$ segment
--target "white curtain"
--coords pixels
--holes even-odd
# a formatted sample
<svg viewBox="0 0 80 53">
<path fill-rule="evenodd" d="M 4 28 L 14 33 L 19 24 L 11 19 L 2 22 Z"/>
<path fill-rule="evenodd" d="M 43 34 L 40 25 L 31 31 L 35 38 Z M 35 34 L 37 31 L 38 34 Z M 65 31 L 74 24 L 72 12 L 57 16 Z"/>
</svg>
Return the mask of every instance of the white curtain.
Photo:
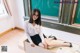
<svg viewBox="0 0 80 53">
<path fill-rule="evenodd" d="M 4 5 L 8 14 L 11 16 L 12 16 L 9 6 L 7 0 L 3 0 Z"/>
</svg>

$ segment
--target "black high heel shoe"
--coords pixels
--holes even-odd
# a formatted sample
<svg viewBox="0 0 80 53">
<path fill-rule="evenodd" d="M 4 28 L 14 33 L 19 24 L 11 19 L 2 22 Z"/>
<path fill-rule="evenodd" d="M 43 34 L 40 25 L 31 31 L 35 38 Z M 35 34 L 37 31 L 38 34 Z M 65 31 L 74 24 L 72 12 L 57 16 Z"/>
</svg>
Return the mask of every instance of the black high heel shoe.
<svg viewBox="0 0 80 53">
<path fill-rule="evenodd" d="M 70 43 L 70 47 L 72 47 L 72 43 Z"/>
<path fill-rule="evenodd" d="M 46 38 L 48 38 L 44 35 L 43 33 L 43 37 Z"/>
<path fill-rule="evenodd" d="M 58 39 L 54 36 L 50 36 L 47 38 L 54 38 L 52 39 L 56 40 Z"/>
<path fill-rule="evenodd" d="M 72 43 L 68 42 L 63 42 L 66 43 L 70 43 L 70 46 L 68 47 L 72 47 Z"/>
</svg>

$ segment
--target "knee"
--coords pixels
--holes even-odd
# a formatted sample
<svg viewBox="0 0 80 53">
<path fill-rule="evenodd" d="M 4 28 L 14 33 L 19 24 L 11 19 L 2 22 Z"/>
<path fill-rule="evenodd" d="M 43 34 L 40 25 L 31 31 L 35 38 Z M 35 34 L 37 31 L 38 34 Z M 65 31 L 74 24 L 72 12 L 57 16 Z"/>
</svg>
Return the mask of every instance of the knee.
<svg viewBox="0 0 80 53">
<path fill-rule="evenodd" d="M 41 43 L 39 43 L 39 46 L 44 48 L 44 45 Z"/>
</svg>

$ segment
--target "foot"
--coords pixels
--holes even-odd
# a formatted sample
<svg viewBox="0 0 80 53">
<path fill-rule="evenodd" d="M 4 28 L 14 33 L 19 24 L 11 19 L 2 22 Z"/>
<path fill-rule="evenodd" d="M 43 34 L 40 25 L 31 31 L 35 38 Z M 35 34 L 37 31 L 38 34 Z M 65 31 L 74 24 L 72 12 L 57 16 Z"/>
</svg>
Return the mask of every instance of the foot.
<svg viewBox="0 0 80 53">
<path fill-rule="evenodd" d="M 68 42 L 63 42 L 65 43 L 69 43 L 71 45 L 68 47 L 72 47 L 72 43 Z"/>
<path fill-rule="evenodd" d="M 54 38 L 52 39 L 56 40 L 58 39 L 54 36 L 49 36 L 49 38 Z"/>
<path fill-rule="evenodd" d="M 70 43 L 70 47 L 72 47 L 72 43 Z"/>
<path fill-rule="evenodd" d="M 43 33 L 44 38 L 48 38 L 44 35 Z"/>
<path fill-rule="evenodd" d="M 28 38 L 26 41 L 29 42 Z"/>
</svg>

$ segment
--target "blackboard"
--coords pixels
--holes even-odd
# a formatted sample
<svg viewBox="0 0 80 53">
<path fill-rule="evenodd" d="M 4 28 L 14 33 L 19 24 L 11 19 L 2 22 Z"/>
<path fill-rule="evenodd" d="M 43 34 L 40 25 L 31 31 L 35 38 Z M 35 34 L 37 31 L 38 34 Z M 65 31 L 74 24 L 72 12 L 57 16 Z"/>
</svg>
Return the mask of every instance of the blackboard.
<svg viewBox="0 0 80 53">
<path fill-rule="evenodd" d="M 60 0 L 31 0 L 32 10 L 36 8 L 40 10 L 42 15 L 53 16 L 58 17 L 59 15 L 59 9 L 60 3 L 54 3 L 56 2 L 60 2 Z"/>
<path fill-rule="evenodd" d="M 74 22 L 80 24 L 80 0 L 78 0 L 78 5 L 77 6 L 76 13 L 75 17 Z"/>
</svg>

